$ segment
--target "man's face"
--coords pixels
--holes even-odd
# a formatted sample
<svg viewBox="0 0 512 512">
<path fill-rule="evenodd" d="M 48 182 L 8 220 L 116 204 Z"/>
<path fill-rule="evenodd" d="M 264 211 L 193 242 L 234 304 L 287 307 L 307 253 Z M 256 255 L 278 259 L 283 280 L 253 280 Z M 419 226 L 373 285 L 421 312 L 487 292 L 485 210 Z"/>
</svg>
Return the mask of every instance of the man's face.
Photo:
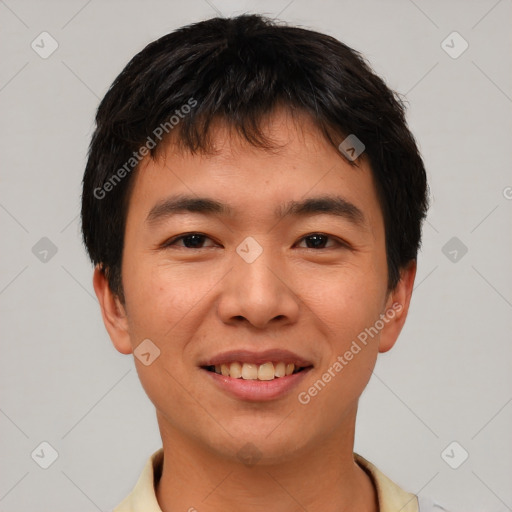
<svg viewBox="0 0 512 512">
<path fill-rule="evenodd" d="M 161 353 L 149 366 L 135 358 L 141 382 L 156 408 L 162 434 L 189 440 L 225 457 L 234 457 L 249 442 L 265 462 L 317 447 L 331 436 L 351 436 L 358 400 L 372 372 L 378 351 L 390 348 L 400 330 L 396 319 L 375 324 L 391 309 L 396 297 L 388 292 L 384 223 L 370 169 L 364 161 L 357 167 L 351 167 L 306 119 L 299 130 L 286 113 L 276 113 L 270 120 L 268 133 L 283 146 L 272 153 L 249 146 L 220 125 L 214 135 L 218 151 L 213 157 L 176 151 L 170 144 L 162 161 L 145 160 L 137 173 L 127 216 L 122 271 L 125 299 L 121 328 L 108 330 L 118 350 L 128 354 L 144 341 L 151 355 L 155 345 Z M 195 212 L 176 208 L 175 199 L 202 199 L 224 205 L 223 212 L 209 203 L 195 202 Z M 361 333 L 373 326 L 378 332 L 362 343 Z M 302 371 L 286 376 L 286 366 L 294 362 Z M 310 201 L 328 198 L 332 203 Z M 249 379 L 239 378 L 239 370 Z"/>
</svg>

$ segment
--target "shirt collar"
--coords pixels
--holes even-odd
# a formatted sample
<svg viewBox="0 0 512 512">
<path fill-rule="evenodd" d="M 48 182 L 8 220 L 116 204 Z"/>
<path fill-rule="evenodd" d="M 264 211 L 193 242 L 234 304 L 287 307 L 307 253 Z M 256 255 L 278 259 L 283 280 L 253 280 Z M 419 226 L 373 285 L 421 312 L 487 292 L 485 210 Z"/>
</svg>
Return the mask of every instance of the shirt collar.
<svg viewBox="0 0 512 512">
<path fill-rule="evenodd" d="M 354 453 L 354 459 L 363 470 L 369 475 L 372 480 L 377 493 L 377 497 L 379 505 L 379 512 L 418 512 L 418 500 L 416 495 L 406 492 L 384 474 L 374 465 L 358 454 Z"/>
<path fill-rule="evenodd" d="M 161 476 L 163 461 L 163 448 L 152 454 L 148 460 L 133 490 L 112 512 L 162 512 L 157 501 L 155 491 L 155 484 Z M 354 458 L 356 462 L 371 478 L 376 489 L 379 506 L 379 512 L 418 512 L 418 501 L 416 496 L 403 490 L 385 475 L 375 466 L 360 455 L 354 453 Z"/>
</svg>

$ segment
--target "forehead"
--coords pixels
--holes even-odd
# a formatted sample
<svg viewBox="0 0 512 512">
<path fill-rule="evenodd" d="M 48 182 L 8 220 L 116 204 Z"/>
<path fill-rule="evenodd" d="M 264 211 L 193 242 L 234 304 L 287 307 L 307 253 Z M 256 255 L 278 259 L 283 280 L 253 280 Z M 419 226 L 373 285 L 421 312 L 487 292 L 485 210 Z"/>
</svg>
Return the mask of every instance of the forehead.
<svg viewBox="0 0 512 512">
<path fill-rule="evenodd" d="M 148 216 L 158 203 L 162 203 L 171 195 L 209 197 L 227 206 L 226 210 L 236 214 L 249 210 L 262 212 L 266 208 L 274 213 L 281 211 L 292 201 L 296 203 L 301 199 L 330 195 L 341 196 L 371 217 L 380 213 L 370 166 L 364 158 L 358 159 L 357 165 L 349 164 L 307 116 L 291 115 L 287 110 L 278 110 L 261 121 L 261 129 L 272 146 L 265 148 L 251 144 L 232 127 L 221 121 L 212 122 L 210 133 L 211 145 L 207 151 L 192 152 L 180 146 L 178 140 L 168 139 L 153 160 L 147 156 L 135 173 L 129 215 L 134 208 Z M 146 211 L 140 211 L 141 201 Z M 379 212 L 374 212 L 376 204 Z"/>
</svg>

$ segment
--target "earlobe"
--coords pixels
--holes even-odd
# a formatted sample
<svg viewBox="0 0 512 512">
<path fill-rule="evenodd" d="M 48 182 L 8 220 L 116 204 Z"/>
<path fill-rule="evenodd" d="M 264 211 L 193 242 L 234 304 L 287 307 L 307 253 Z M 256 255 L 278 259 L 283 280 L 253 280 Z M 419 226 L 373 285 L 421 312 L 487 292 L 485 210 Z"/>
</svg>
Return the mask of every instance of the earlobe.
<svg viewBox="0 0 512 512">
<path fill-rule="evenodd" d="M 94 269 L 93 284 L 96 295 L 100 304 L 102 316 L 105 326 L 113 344 L 118 351 L 124 354 L 129 354 L 133 351 L 130 340 L 128 325 L 125 309 L 121 303 L 118 297 L 113 294 L 111 290 L 104 272 L 98 264 Z"/>
<path fill-rule="evenodd" d="M 385 316 L 387 320 L 386 324 L 381 333 L 379 345 L 379 352 L 384 353 L 391 349 L 394 345 L 404 325 L 408 313 L 416 272 L 416 261 L 411 261 L 408 266 L 402 269 L 400 273 L 400 280 L 395 288 L 389 294 L 386 306 Z"/>
</svg>

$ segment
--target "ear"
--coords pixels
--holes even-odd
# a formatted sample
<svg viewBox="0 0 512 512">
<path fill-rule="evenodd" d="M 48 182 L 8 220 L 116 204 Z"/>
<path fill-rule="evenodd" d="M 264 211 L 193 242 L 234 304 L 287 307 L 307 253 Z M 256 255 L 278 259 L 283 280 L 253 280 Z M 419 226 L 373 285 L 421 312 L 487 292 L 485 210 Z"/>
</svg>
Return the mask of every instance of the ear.
<svg viewBox="0 0 512 512">
<path fill-rule="evenodd" d="M 100 304 L 103 321 L 114 346 L 120 352 L 124 354 L 129 354 L 133 351 L 130 340 L 127 317 L 125 310 L 118 297 L 112 293 L 104 272 L 98 264 L 94 269 L 93 284 L 96 295 Z"/>
<path fill-rule="evenodd" d="M 408 313 L 417 267 L 415 260 L 410 262 L 408 266 L 402 269 L 400 273 L 400 279 L 397 285 L 389 294 L 386 303 L 386 307 L 383 313 L 385 325 L 381 332 L 379 344 L 379 352 L 383 353 L 388 351 L 393 347 L 404 325 Z"/>
</svg>

